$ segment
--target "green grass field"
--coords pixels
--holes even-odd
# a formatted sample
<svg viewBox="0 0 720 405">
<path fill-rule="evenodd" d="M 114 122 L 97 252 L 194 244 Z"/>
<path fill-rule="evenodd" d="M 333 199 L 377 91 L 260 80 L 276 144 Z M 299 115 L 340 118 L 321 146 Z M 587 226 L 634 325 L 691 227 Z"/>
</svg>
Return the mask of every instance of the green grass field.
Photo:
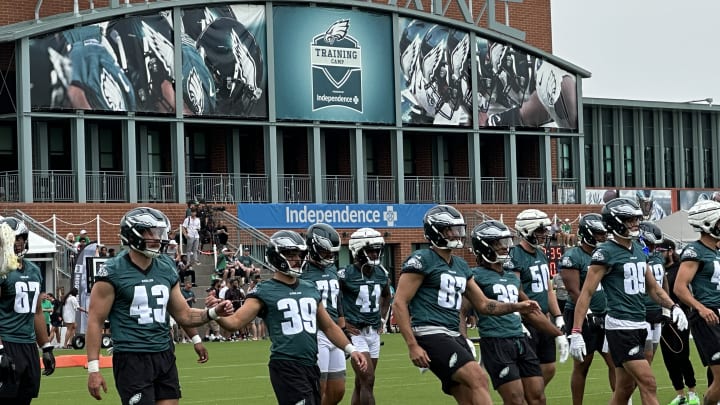
<svg viewBox="0 0 720 405">
<path fill-rule="evenodd" d="M 206 343 L 210 356 L 209 362 L 202 365 L 196 363 L 196 356 L 190 344 L 177 344 L 178 366 L 183 395 L 182 404 L 222 405 L 244 403 L 256 405 L 272 404 L 276 403 L 269 380 L 267 366 L 269 351 L 269 341 L 247 341 L 241 342 Z M 382 335 L 385 344 L 382 348 L 375 388 L 377 404 L 452 404 L 454 399 L 441 393 L 438 379 L 430 373 L 421 374 L 410 362 L 402 337 L 398 334 Z M 40 396 L 32 403 L 38 405 L 82 405 L 99 403 L 87 393 L 87 370 L 80 368 L 59 368 L 52 376 L 42 378 Z M 585 398 L 585 404 L 606 404 L 612 395 L 607 381 L 605 364 L 597 355 L 588 377 Z M 569 360 L 566 364 L 558 364 L 558 370 L 554 379 L 546 390 L 547 404 L 571 404 L 569 383 L 572 366 Z M 667 404 L 674 396 L 659 350 L 653 367 L 658 383 L 660 404 Z M 108 392 L 101 403 L 119 403 L 110 369 L 103 369 L 102 372 L 108 384 Z M 701 366 L 694 347 L 692 349 L 699 392 L 703 393 L 706 386 L 705 370 Z M 348 382 L 343 404 L 349 404 L 353 385 L 352 368 L 348 369 Z M 500 397 L 492 391 L 494 403 L 501 404 Z M 635 404 L 641 404 L 637 391 L 633 399 Z M 71 351 L 57 350 L 56 355 L 69 354 Z"/>
</svg>

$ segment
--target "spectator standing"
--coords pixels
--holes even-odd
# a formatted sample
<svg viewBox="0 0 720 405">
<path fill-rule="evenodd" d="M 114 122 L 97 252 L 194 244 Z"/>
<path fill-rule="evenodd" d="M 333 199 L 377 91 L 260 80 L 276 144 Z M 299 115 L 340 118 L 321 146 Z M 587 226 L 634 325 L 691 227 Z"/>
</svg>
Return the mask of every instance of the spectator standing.
<svg viewBox="0 0 720 405">
<path fill-rule="evenodd" d="M 60 347 L 62 344 L 61 339 L 62 317 L 62 305 L 59 299 L 55 298 L 54 294 L 48 293 L 48 297 L 49 296 L 53 305 L 53 311 L 50 316 L 51 320 L 51 329 L 49 337 L 49 341 L 56 347 Z"/>
<path fill-rule="evenodd" d="M 77 238 L 76 242 L 84 241 L 85 245 L 89 244 L 90 242 L 90 238 L 88 235 L 86 230 L 84 229 L 82 230 L 81 230 Z"/>
<path fill-rule="evenodd" d="M 51 328 L 51 315 L 53 311 L 53 304 L 51 298 L 48 293 L 42 291 L 40 295 L 42 299 L 41 305 L 46 325 L 47 335 L 50 336 Z"/>
<path fill-rule="evenodd" d="M 200 220 L 197 216 L 197 211 L 195 207 L 193 207 L 190 212 L 190 216 L 185 218 L 182 224 L 183 232 L 184 236 L 186 237 L 188 242 L 186 251 L 190 263 L 195 264 L 200 264 L 199 247 L 199 240 Z"/>
<path fill-rule="evenodd" d="M 74 287 L 63 297 L 63 315 L 62 317 L 66 328 L 64 348 L 68 349 L 72 348 L 71 344 L 76 330 L 76 315 L 78 310 L 82 312 L 87 312 L 85 308 L 80 307 L 77 297 L 79 293 L 78 288 Z"/>
</svg>

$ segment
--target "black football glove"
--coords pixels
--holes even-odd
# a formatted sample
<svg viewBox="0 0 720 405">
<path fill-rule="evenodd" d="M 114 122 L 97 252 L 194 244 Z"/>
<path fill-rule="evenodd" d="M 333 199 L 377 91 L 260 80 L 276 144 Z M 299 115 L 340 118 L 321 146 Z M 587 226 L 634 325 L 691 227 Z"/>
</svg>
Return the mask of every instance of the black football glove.
<svg viewBox="0 0 720 405">
<path fill-rule="evenodd" d="M 54 373 L 56 364 L 55 358 L 53 352 L 54 347 L 50 344 L 48 344 L 41 350 L 43 351 L 42 358 L 43 363 L 44 367 L 43 375 L 48 376 Z"/>
<path fill-rule="evenodd" d="M 15 379 L 15 365 L 11 357 L 5 351 L 4 347 L 0 346 L 0 383 L 10 382 L 14 383 Z"/>
</svg>

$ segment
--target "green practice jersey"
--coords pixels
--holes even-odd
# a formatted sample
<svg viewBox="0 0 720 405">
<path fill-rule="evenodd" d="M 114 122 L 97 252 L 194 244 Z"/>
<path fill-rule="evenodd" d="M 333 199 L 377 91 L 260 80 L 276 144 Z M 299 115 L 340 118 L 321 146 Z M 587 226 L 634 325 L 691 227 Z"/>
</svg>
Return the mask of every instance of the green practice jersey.
<svg viewBox="0 0 720 405">
<path fill-rule="evenodd" d="M 560 261 L 559 269 L 562 273 L 572 271 L 579 271 L 579 290 L 581 291 L 587 276 L 588 268 L 591 262 L 591 255 L 578 246 L 570 249 L 565 252 Z M 593 294 L 588 308 L 594 313 L 603 314 L 607 312 L 607 299 L 601 283 Z M 574 309 L 575 304 L 571 296 L 568 293 L 568 298 L 564 308 L 568 309 Z"/>
<path fill-rule="evenodd" d="M 163 255 L 153 259 L 150 267 L 144 271 L 131 262 L 127 249 L 115 257 L 108 260 L 96 276 L 96 282 L 108 282 L 114 287 L 115 298 L 108 316 L 111 326 L 111 332 L 115 352 L 158 352 L 168 350 L 173 346 L 170 336 L 168 306 L 172 288 L 180 281 L 171 258 Z"/>
<path fill-rule="evenodd" d="M 338 323 L 339 311 L 339 307 L 340 303 L 338 297 L 340 289 L 336 265 L 331 265 L 325 268 L 321 268 L 309 262 L 307 262 L 300 277 L 300 279 L 313 283 L 321 294 L 322 298 L 322 302 L 328 313 L 334 322 Z"/>
<path fill-rule="evenodd" d="M 530 253 L 523 249 L 520 245 L 512 246 L 509 254 L 511 258 L 503 264 L 505 269 L 519 273 L 523 290 L 530 300 L 537 301 L 540 306 L 543 313 L 549 313 L 548 298 L 548 291 L 550 287 L 549 266 L 547 257 L 541 249 L 536 249 L 534 253 Z"/>
<path fill-rule="evenodd" d="M 698 268 L 694 277 L 691 282 L 692 290 L 695 299 L 707 307 L 715 309 L 720 307 L 720 252 L 715 249 L 709 249 L 698 240 L 687 245 L 683 250 L 681 254 L 680 261 L 693 261 L 698 262 Z"/>
<path fill-rule="evenodd" d="M 493 270 L 482 267 L 472 269 L 474 279 L 485 295 L 490 299 L 508 303 L 517 303 L 519 295 L 520 281 L 514 272 L 505 270 L 501 274 Z M 477 324 L 480 337 L 497 337 L 501 338 L 516 337 L 522 337 L 523 334 L 520 315 L 517 312 L 499 316 L 489 316 L 478 313 L 478 320 Z"/>
<path fill-rule="evenodd" d="M 355 264 L 351 264 L 344 269 L 338 272 L 342 294 L 342 302 L 344 314 L 347 321 L 358 328 L 369 326 L 376 328 L 380 328 L 381 318 L 385 314 L 380 314 L 380 306 L 382 293 L 388 286 L 389 281 L 387 273 L 379 266 L 373 266 L 372 273 L 368 276 L 364 275 L 361 270 Z"/>
<path fill-rule="evenodd" d="M 30 261 L 23 259 L 21 269 L 9 272 L 5 278 L 0 278 L 0 338 L 4 341 L 19 343 L 34 343 L 36 339 L 34 324 L 34 318 L 38 303 L 43 279 L 39 268 Z"/>
<path fill-rule="evenodd" d="M 274 279 L 260 282 L 248 295 L 248 299 L 256 298 L 264 304 L 259 316 L 265 321 L 272 342 L 270 360 L 288 360 L 297 361 L 307 366 L 317 365 L 318 346 L 317 341 L 317 309 L 321 299 L 321 294 L 313 283 L 299 279 L 292 286 Z"/>
<path fill-rule="evenodd" d="M 648 269 L 659 286 L 662 288 L 665 272 L 664 264 L 665 260 L 661 252 L 652 252 L 647 258 Z M 646 294 L 645 297 L 646 312 L 661 311 L 661 306 Z"/>
<path fill-rule="evenodd" d="M 458 256 L 453 256 L 449 264 L 435 252 L 431 249 L 420 249 L 411 254 L 402 265 L 402 273 L 417 273 L 424 276 L 423 281 L 409 305 L 410 314 L 412 318 L 412 326 L 432 326 L 443 327 L 455 332 L 459 332 L 459 312 L 462 302 L 462 296 L 465 290 L 468 279 L 472 277 L 472 273 L 466 261 Z"/>
<path fill-rule="evenodd" d="M 639 244 L 633 241 L 630 250 L 612 241 L 608 241 L 598 245 L 592 254 L 591 265 L 601 265 L 606 267 L 606 272 L 602 280 L 602 284 L 606 294 L 608 303 L 608 314 L 617 319 L 636 322 L 644 322 L 646 313 L 644 299 L 646 289 L 645 280 L 645 272 L 647 268 L 646 256 Z"/>
</svg>

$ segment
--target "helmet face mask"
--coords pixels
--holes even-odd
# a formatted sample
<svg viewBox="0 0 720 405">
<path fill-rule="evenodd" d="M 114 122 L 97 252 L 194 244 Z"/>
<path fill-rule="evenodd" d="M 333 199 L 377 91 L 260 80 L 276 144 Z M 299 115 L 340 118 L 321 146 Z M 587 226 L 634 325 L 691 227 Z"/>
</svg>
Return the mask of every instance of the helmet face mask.
<svg viewBox="0 0 720 405">
<path fill-rule="evenodd" d="M 294 278 L 299 277 L 302 273 L 302 269 L 307 253 L 307 247 L 304 240 L 296 232 L 284 230 L 277 232 L 271 236 L 270 240 L 266 248 L 265 260 L 273 271 L 276 271 Z"/>
<path fill-rule="evenodd" d="M 602 216 L 598 214 L 593 213 L 591 214 L 587 214 L 582 217 L 579 222 L 579 228 L 578 232 L 583 243 L 592 247 L 596 247 L 597 243 L 601 243 L 607 241 L 607 230 L 604 225 L 602 220 Z"/>
<path fill-rule="evenodd" d="M 349 249 L 355 261 L 362 265 L 368 264 L 371 265 L 380 265 L 385 243 L 384 239 L 379 232 L 371 228 L 360 228 L 352 234 L 348 243 Z"/>
<path fill-rule="evenodd" d="M 340 237 L 336 230 L 329 225 L 321 223 L 311 225 L 307 230 L 305 242 L 309 255 L 311 261 L 321 266 L 326 267 L 335 263 L 335 257 L 339 251 L 341 242 Z"/>
<path fill-rule="evenodd" d="M 478 260 L 482 259 L 486 262 L 492 264 L 505 262 L 509 256 L 509 251 L 513 244 L 511 231 L 505 225 L 498 221 L 490 220 L 477 225 L 473 230 L 471 234 L 473 252 Z"/>
<path fill-rule="evenodd" d="M 720 221 L 720 202 L 712 200 L 702 200 L 693 205 L 688 212 L 688 221 L 691 226 L 701 233 L 705 233 L 716 239 L 720 239 L 720 229 L 718 225 Z"/>
<path fill-rule="evenodd" d="M 518 233 L 524 240 L 537 249 L 542 248 L 547 240 L 548 227 L 552 224 L 546 213 L 536 209 L 528 209 L 520 212 L 517 216 L 515 226 Z"/>
<path fill-rule="evenodd" d="M 435 247 L 441 249 L 461 249 L 464 245 L 466 226 L 463 216 L 458 210 L 451 206 L 447 205 L 438 205 L 429 209 L 426 213 L 423 220 L 425 238 Z"/>
<path fill-rule="evenodd" d="M 122 245 L 127 246 L 132 250 L 142 254 L 149 258 L 153 258 L 157 257 L 164 252 L 169 243 L 168 232 L 170 225 L 168 218 L 160 211 L 152 208 L 144 207 L 129 210 L 120 221 L 121 231 L 120 235 Z"/>
<path fill-rule="evenodd" d="M 628 198 L 615 198 L 604 205 L 602 211 L 602 218 L 606 228 L 619 238 L 624 239 L 637 239 L 640 234 L 639 226 L 643 215 L 641 210 L 637 202 Z"/>
</svg>

